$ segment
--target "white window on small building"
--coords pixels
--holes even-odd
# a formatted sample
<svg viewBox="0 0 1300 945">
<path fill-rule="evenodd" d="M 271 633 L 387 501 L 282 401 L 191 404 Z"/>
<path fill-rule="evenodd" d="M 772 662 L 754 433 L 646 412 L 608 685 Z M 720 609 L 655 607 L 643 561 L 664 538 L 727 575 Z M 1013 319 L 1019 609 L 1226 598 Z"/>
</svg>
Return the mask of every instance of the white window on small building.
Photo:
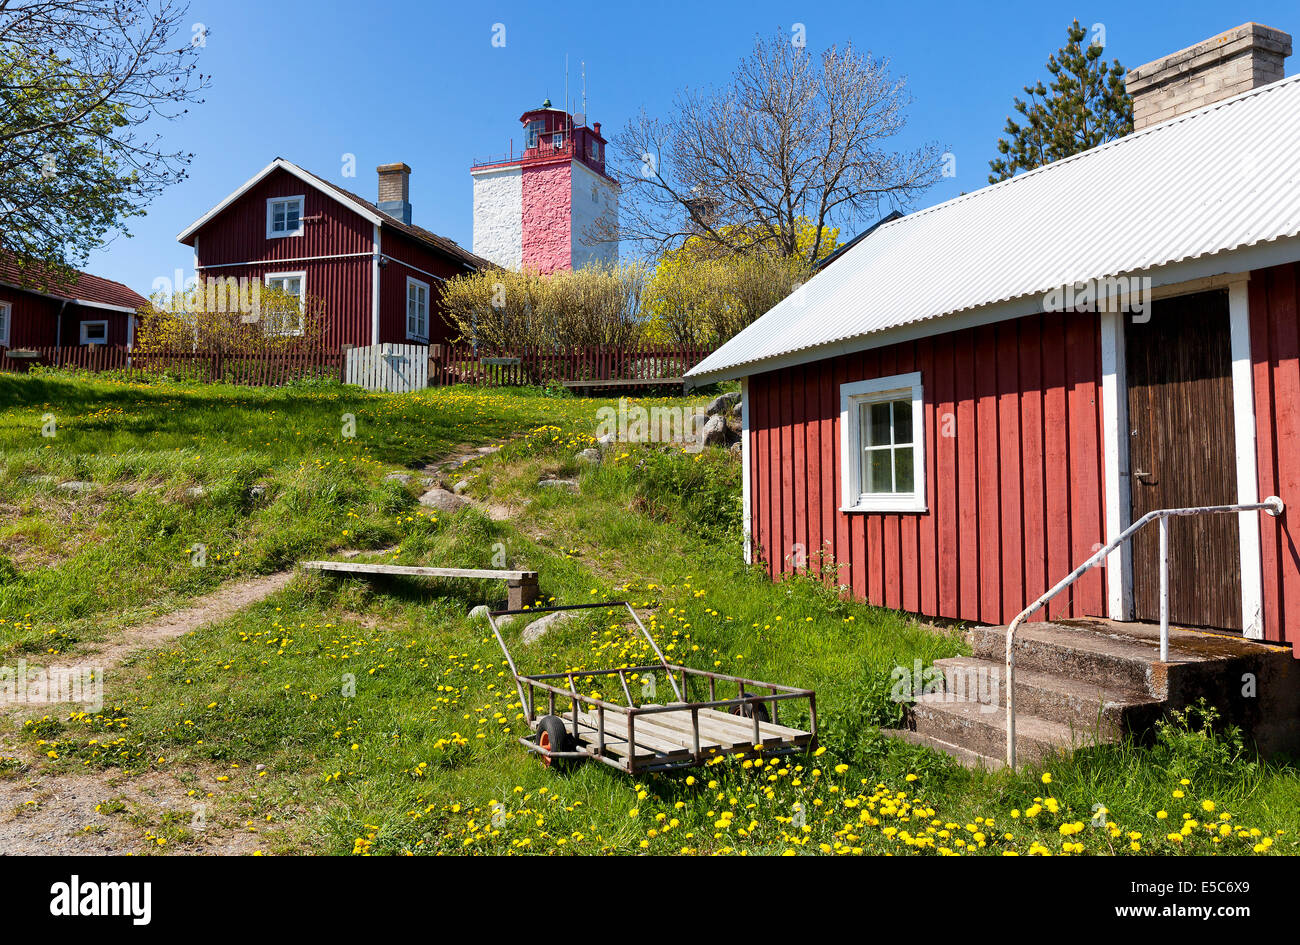
<svg viewBox="0 0 1300 945">
<path fill-rule="evenodd" d="M 407 297 L 406 338 L 427 343 L 429 336 L 429 284 L 408 276 L 407 281 Z"/>
<path fill-rule="evenodd" d="M 841 385 L 842 511 L 926 511 L 924 418 L 921 376 L 919 372 L 904 374 Z"/>
<path fill-rule="evenodd" d="M 0 302 L 0 346 L 9 346 L 11 314 L 11 304 L 7 302 Z"/>
<path fill-rule="evenodd" d="M 528 122 L 525 126 L 525 147 L 530 149 L 538 146 L 540 136 L 545 128 L 545 121 L 542 119 L 535 119 Z"/>
<path fill-rule="evenodd" d="M 271 198 L 267 200 L 266 235 L 268 239 L 301 235 L 303 231 L 303 214 L 304 196 L 296 196 Z"/>
<path fill-rule="evenodd" d="M 104 320 L 80 321 L 80 345 L 106 345 L 108 340 L 108 322 Z"/>
<path fill-rule="evenodd" d="M 297 312 L 278 310 L 270 299 L 260 306 L 260 316 L 266 332 L 272 334 L 302 334 L 305 308 L 305 271 L 269 273 L 265 276 L 265 285 L 297 298 L 298 304 Z"/>
</svg>

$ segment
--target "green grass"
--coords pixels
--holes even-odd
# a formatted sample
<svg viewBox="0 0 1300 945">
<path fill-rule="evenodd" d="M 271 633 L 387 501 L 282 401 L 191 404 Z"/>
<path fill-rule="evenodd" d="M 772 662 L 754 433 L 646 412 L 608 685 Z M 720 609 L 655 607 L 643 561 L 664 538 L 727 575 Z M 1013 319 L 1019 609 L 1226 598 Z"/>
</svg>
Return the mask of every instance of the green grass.
<svg viewBox="0 0 1300 945">
<path fill-rule="evenodd" d="M 137 387 L 0 378 L 0 424 L 6 504 L 0 515 L 12 572 L 0 578 L 0 640 L 12 655 L 53 641 L 64 648 L 226 580 L 344 547 L 399 547 L 385 561 L 536 568 L 546 597 L 569 603 L 625 597 L 652 607 L 651 630 L 670 658 L 704 668 L 816 689 L 823 754 L 755 766 L 730 759 L 699 770 L 634 779 L 592 762 L 565 773 L 546 771 L 516 741 L 528 732 L 502 655 L 485 624 L 467 620 L 470 607 L 499 597 L 502 589 L 472 581 L 370 583 L 311 575 L 252 608 L 109 673 L 105 712 L 34 719 L 25 736 L 50 770 L 176 771 L 205 781 L 219 807 L 259 826 L 268 851 L 443 852 L 1038 852 L 1080 842 L 1083 852 L 1249 852 L 1268 835 L 1272 852 L 1296 852 L 1300 783 L 1295 767 L 1257 762 L 1243 746 L 1191 719 L 1149 747 L 1103 746 L 1021 772 L 970 772 L 943 756 L 880 736 L 901 710 L 887 693 L 890 670 L 965 651 L 959 633 L 848 600 L 810 578 L 772 583 L 739 562 L 739 461 L 720 450 L 695 455 L 646 447 L 613 454 L 596 470 L 578 466 L 573 453 L 589 442 L 599 403 L 516 391 L 455 390 L 381 398 L 333 387 L 275 391 Z M 649 650 L 617 612 L 598 609 L 529 647 L 507 632 L 523 671 L 602 668 L 643 662 Z M 505 441 L 506 449 L 477 465 L 470 492 L 482 505 L 514 510 L 507 521 L 492 521 L 476 507 L 438 520 L 418 514 L 417 489 L 383 481 L 386 471 L 423 464 L 456 444 Z M 34 474 L 164 486 L 157 500 L 145 492 L 98 498 L 61 495 Z M 204 570 L 188 566 L 191 536 L 204 535 L 224 556 Z M 1230 825 L 1218 843 L 1200 826 L 1172 842 L 1186 815 Z M 67 418 L 51 443 L 30 432 L 46 410 Z M 579 475 L 579 495 L 537 487 L 546 475 Z M 191 841 L 180 825 L 159 823 L 150 828 L 174 847 Z M 345 411 L 359 418 L 355 441 L 335 433 Z M 266 482 L 263 499 L 250 502 L 247 485 Z M 209 490 L 190 502 L 184 490 L 197 482 Z M 587 677 L 583 688 L 597 692 L 606 681 Z M 42 530 L 53 509 L 62 525 Z M 45 577 L 37 555 L 54 564 Z"/>
</svg>

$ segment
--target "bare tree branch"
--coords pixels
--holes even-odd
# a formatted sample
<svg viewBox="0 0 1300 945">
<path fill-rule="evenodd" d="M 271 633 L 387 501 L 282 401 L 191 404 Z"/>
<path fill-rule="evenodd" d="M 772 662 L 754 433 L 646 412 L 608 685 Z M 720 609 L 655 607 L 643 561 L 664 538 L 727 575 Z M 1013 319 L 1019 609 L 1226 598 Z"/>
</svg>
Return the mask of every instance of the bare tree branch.
<svg viewBox="0 0 1300 945">
<path fill-rule="evenodd" d="M 889 150 L 889 141 L 903 130 L 908 99 L 903 80 L 891 77 L 888 61 L 858 54 L 851 46 L 829 48 L 817 56 L 780 34 L 770 40 L 759 39 L 725 87 L 678 92 L 672 117 L 663 121 L 640 112 L 615 136 L 608 151 L 607 170 L 621 186 L 620 221 L 597 223 L 588 237 L 591 241 L 621 239 L 655 253 L 678 247 L 691 235 L 731 252 L 747 253 L 760 248 L 783 256 L 800 253 L 801 218 L 811 222 L 820 236 L 807 251 L 809 261 L 818 258 L 823 227 L 849 224 L 888 209 L 905 207 L 941 176 L 943 150 L 933 143 L 909 152 Z"/>
</svg>

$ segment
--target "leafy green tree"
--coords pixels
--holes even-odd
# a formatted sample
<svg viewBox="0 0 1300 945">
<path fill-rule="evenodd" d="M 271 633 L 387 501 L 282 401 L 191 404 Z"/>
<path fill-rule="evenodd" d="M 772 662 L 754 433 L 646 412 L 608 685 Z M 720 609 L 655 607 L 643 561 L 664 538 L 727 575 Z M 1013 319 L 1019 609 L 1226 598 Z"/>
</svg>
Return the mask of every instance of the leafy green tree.
<svg viewBox="0 0 1300 945">
<path fill-rule="evenodd" d="M 1023 87 L 1029 101 L 1014 98 L 1014 106 L 1023 121 L 1006 118 L 1005 137 L 998 140 L 1000 158 L 990 161 L 990 184 L 1094 147 L 1132 132 L 1132 101 L 1125 91 L 1125 68 L 1114 58 L 1109 65 L 1103 60 L 1104 46 L 1096 41 L 1082 45 L 1090 32 L 1074 20 L 1068 30 L 1068 43 L 1052 55 L 1045 66 L 1052 77 L 1047 88 L 1040 79 L 1035 85 Z"/>
<path fill-rule="evenodd" d="M 0 0 L 0 252 L 20 265 L 24 280 L 40 289 L 65 280 L 110 231 L 126 232 L 124 221 L 139 214 L 163 189 L 183 178 L 192 155 L 163 149 L 157 124 L 182 115 L 208 82 L 197 70 L 197 57 L 206 41 L 206 27 L 186 23 L 187 4 L 173 0 Z"/>
</svg>

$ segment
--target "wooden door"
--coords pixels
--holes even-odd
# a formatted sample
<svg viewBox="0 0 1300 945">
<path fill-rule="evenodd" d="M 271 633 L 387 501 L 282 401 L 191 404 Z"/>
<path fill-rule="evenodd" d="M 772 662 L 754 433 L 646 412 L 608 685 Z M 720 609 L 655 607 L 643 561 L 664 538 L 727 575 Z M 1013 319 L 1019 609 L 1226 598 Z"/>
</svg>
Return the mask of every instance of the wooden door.
<svg viewBox="0 0 1300 945">
<path fill-rule="evenodd" d="M 1126 316 L 1126 351 L 1129 419 L 1129 461 L 1132 521 L 1154 509 L 1236 503 L 1237 498 L 1229 310 L 1226 289 L 1154 301 L 1149 322 L 1135 323 Z M 1235 514 L 1171 518 L 1169 541 L 1170 621 L 1177 624 L 1238 630 L 1242 629 L 1239 527 Z M 1151 523 L 1133 538 L 1133 588 L 1137 620 L 1159 620 L 1159 558 L 1158 525 Z"/>
</svg>

